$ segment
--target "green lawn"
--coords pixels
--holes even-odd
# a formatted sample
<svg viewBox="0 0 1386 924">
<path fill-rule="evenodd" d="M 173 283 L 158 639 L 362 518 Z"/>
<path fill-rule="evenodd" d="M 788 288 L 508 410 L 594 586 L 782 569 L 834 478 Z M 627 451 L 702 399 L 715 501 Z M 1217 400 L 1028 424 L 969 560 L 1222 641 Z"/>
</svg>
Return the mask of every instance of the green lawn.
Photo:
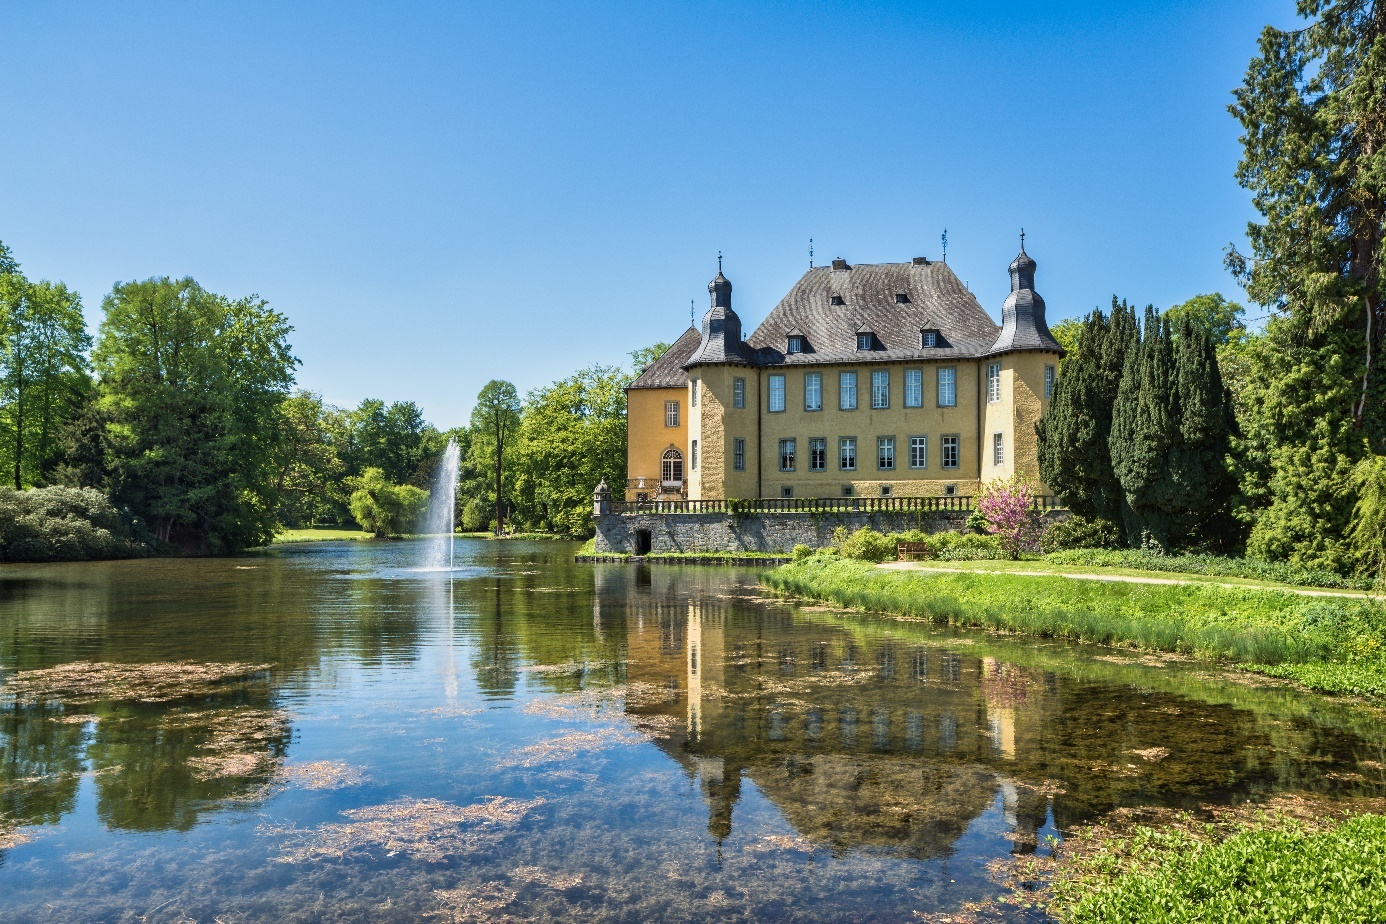
<svg viewBox="0 0 1386 924">
<path fill-rule="evenodd" d="M 274 539 L 274 543 L 285 543 L 323 541 L 358 540 L 370 540 L 373 534 L 359 530 L 327 528 L 284 529 Z"/>
<path fill-rule="evenodd" d="M 1306 596 L 1291 589 L 1193 580 L 1178 584 L 1152 584 L 1072 579 L 1060 575 L 995 573 L 1017 563 L 947 563 L 977 565 L 958 572 L 892 570 L 832 556 L 817 556 L 770 571 L 762 579 L 773 591 L 875 612 L 894 614 L 937 622 L 1141 649 L 1177 652 L 1208 660 L 1226 661 L 1263 674 L 1292 679 L 1309 688 L 1332 693 L 1386 696 L 1386 604 L 1357 596 Z"/>
<path fill-rule="evenodd" d="M 1294 592 L 1305 589 L 1306 585 L 1284 583 L 1265 579 L 1183 572 L 1161 571 L 1103 565 L 1062 563 L 1044 559 L 1039 560 L 1030 559 L 1011 561 L 1001 560 L 926 562 L 919 563 L 924 567 L 973 572 L 1008 572 L 1019 571 L 1058 575 L 1075 574 L 1144 578 L 1185 582 L 1229 585 Z M 1371 596 L 1368 591 L 1332 588 L 1325 588 L 1315 593 L 1361 597 Z"/>
</svg>

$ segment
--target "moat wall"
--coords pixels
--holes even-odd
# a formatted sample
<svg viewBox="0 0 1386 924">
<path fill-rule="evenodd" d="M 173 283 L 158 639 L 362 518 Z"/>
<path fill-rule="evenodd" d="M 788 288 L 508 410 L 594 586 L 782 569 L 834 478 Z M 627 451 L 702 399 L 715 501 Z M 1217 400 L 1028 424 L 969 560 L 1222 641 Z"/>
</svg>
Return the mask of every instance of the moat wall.
<svg viewBox="0 0 1386 924">
<path fill-rule="evenodd" d="M 801 543 L 817 549 L 830 544 L 833 531 L 841 526 L 851 531 L 867 526 L 884 533 L 918 529 L 931 533 L 965 528 L 968 511 L 910 511 L 774 512 L 733 515 L 725 513 L 671 513 L 604 514 L 595 517 L 596 553 L 689 552 L 788 552 Z M 641 533 L 648 534 L 648 547 L 640 549 Z"/>
</svg>

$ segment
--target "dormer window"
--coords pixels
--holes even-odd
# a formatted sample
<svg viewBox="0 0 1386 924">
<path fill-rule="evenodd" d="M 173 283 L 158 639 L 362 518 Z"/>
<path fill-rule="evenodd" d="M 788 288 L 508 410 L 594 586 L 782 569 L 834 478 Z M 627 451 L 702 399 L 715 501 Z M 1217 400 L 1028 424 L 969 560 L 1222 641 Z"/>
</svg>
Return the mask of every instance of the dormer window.
<svg viewBox="0 0 1386 924">
<path fill-rule="evenodd" d="M 804 338 L 800 335 L 790 335 L 787 339 L 787 348 L 786 352 L 790 354 L 804 353 Z"/>
<path fill-rule="evenodd" d="M 870 332 L 858 332 L 856 336 L 856 349 L 859 351 L 869 351 L 873 349 L 874 343 L 874 335 Z"/>
<path fill-rule="evenodd" d="M 839 306 L 845 305 L 845 301 L 843 297 L 839 295 L 832 295 L 830 298 L 830 305 Z"/>
<path fill-rule="evenodd" d="M 938 346 L 938 332 L 935 330 L 923 330 L 921 333 L 921 344 L 923 348 L 934 348 Z"/>
<path fill-rule="evenodd" d="M 905 293 L 897 293 L 895 296 L 895 302 L 898 304 L 906 304 L 910 303 L 909 296 Z"/>
</svg>

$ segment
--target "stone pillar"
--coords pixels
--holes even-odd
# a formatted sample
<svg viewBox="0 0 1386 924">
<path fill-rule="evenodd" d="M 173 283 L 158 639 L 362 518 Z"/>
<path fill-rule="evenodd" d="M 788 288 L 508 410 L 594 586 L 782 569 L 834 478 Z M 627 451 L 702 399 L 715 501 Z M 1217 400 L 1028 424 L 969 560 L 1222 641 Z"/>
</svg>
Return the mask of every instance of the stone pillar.
<svg viewBox="0 0 1386 924">
<path fill-rule="evenodd" d="M 611 512 L 610 492 L 603 478 L 594 491 L 593 496 L 593 516 L 598 517 L 609 515 Z"/>
</svg>

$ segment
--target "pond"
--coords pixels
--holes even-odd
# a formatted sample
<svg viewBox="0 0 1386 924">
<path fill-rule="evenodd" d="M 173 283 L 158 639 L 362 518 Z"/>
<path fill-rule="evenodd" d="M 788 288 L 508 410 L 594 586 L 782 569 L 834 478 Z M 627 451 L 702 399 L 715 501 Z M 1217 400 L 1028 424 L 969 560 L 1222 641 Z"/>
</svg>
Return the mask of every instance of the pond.
<svg viewBox="0 0 1386 924">
<path fill-rule="evenodd" d="M 417 571 L 425 546 L 413 542 L 302 544 L 237 558 L 0 567 L 0 919 L 8 921 L 913 921 L 999 893 L 986 872 L 989 861 L 1047 848 L 1048 839 L 1116 808 L 1256 800 L 1286 790 L 1358 796 L 1386 794 L 1386 725 L 1375 713 L 1194 665 L 1080 646 L 1017 640 L 794 605 L 761 595 L 753 570 L 573 564 L 570 544 L 458 540 L 455 573 Z"/>
</svg>

